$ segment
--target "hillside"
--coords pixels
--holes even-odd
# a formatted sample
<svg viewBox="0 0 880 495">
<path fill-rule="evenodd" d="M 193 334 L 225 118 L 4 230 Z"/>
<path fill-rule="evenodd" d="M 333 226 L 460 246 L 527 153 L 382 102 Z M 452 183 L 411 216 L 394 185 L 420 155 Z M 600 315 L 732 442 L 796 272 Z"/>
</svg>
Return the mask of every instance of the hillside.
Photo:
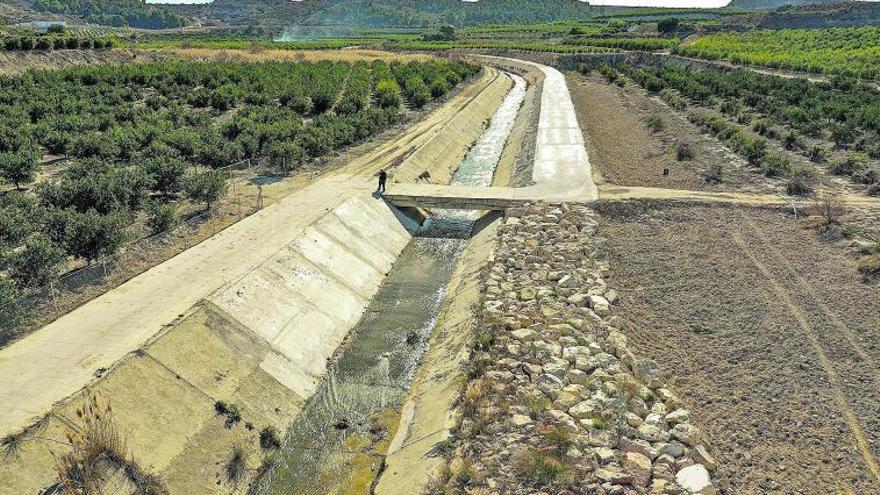
<svg viewBox="0 0 880 495">
<path fill-rule="evenodd" d="M 252 24 L 282 26 L 293 24 L 320 25 L 343 25 L 351 27 L 419 27 L 441 23 L 459 26 L 469 26 L 493 23 L 529 23 L 587 19 L 593 14 L 588 3 L 575 0 L 497 0 L 471 3 L 453 0 L 315 0 L 308 2 L 291 2 L 287 0 L 217 0 L 210 4 L 170 7 L 180 14 L 194 17 L 207 24 L 233 25 L 248 25 Z"/>
<path fill-rule="evenodd" d="M 880 24 L 880 2 L 847 2 L 846 3 L 805 5 L 793 8 L 783 8 L 764 16 L 758 27 L 772 29 L 813 28 L 849 27 L 876 24 Z"/>
<path fill-rule="evenodd" d="M 770 10 L 774 10 L 784 6 L 817 5 L 815 4 L 825 5 L 837 3 L 836 0 L 731 0 L 727 7 L 734 9 Z"/>
</svg>

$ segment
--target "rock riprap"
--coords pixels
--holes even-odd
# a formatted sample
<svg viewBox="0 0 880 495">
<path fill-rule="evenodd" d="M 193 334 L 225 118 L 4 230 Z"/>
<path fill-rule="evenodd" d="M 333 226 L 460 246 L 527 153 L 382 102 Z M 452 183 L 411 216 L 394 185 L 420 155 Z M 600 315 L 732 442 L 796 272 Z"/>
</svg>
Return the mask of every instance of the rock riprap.
<svg viewBox="0 0 880 495">
<path fill-rule="evenodd" d="M 657 364 L 637 359 L 630 351 L 613 306 L 619 295 L 604 282 L 609 269 L 601 259 L 601 241 L 594 213 L 587 206 L 537 204 L 509 210 L 499 234 L 497 253 L 484 269 L 478 332 L 470 365 L 469 380 L 459 406 L 460 422 L 447 449 L 451 461 L 428 490 L 440 493 L 499 494 L 716 494 L 711 472 L 716 466 L 704 435 L 671 389 Z"/>
</svg>

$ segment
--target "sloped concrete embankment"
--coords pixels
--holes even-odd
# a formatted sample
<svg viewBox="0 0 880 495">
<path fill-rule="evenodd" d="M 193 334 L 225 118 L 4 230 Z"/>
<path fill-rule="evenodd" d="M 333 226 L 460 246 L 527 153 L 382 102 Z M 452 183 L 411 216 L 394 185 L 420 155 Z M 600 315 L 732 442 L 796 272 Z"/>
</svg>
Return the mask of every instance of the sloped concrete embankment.
<svg viewBox="0 0 880 495">
<path fill-rule="evenodd" d="M 470 148 L 480 136 L 488 123 L 512 87 L 514 83 L 509 76 L 491 67 L 486 67 L 485 70 L 492 81 L 481 91 L 472 97 L 466 112 L 461 112 L 444 124 L 443 130 L 437 138 L 413 148 L 392 173 L 391 181 L 404 183 L 423 182 L 445 185 L 449 184 L 455 172 Z"/>
<path fill-rule="evenodd" d="M 655 363 L 638 359 L 629 349 L 614 310 L 617 292 L 606 284 L 607 264 L 601 260 L 601 241 L 594 212 L 584 205 L 543 204 L 508 210 L 508 218 L 500 229 L 496 252 L 480 286 L 479 334 L 470 362 L 471 377 L 458 408 L 460 421 L 445 449 L 452 452 L 450 466 L 440 472 L 432 489 L 447 488 L 441 493 L 485 493 L 530 494 L 541 490 L 556 493 L 715 494 L 710 472 L 716 467 L 703 432 L 694 424 Z"/>
<path fill-rule="evenodd" d="M 354 325 L 410 237 L 394 212 L 381 202 L 355 196 L 326 213 L 298 237 L 245 276 L 229 284 L 193 308 L 165 332 L 115 365 L 90 389 L 110 402 L 115 420 L 126 437 L 133 458 L 150 472 L 159 473 L 170 493 L 230 493 L 248 480 L 228 481 L 223 469 L 234 445 L 244 449 L 249 476 L 256 473 L 261 461 L 259 431 L 268 426 L 282 432 L 315 388 L 324 372 L 325 362 Z M 10 494 L 33 493 L 51 484 L 55 476 L 52 451 L 63 452 L 64 426 L 84 404 L 79 394 L 53 410 L 39 435 L 26 440 L 19 451 L 0 462 L 1 492 Z M 230 415 L 219 415 L 214 406 L 219 400 L 235 406 L 241 417 L 231 422 Z"/>
</svg>

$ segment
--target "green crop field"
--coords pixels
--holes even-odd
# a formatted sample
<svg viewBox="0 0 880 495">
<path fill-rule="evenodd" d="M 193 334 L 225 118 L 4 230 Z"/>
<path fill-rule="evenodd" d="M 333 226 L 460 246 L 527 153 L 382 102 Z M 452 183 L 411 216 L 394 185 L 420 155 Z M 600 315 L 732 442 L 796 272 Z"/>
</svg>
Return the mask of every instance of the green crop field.
<svg viewBox="0 0 880 495">
<path fill-rule="evenodd" d="M 880 77 L 880 26 L 865 26 L 854 28 L 774 30 L 758 30 L 741 33 L 729 32 L 700 37 L 694 43 L 676 48 L 675 52 L 682 55 L 713 60 L 727 60 L 732 62 L 829 74 L 850 74 L 873 79 Z"/>
</svg>

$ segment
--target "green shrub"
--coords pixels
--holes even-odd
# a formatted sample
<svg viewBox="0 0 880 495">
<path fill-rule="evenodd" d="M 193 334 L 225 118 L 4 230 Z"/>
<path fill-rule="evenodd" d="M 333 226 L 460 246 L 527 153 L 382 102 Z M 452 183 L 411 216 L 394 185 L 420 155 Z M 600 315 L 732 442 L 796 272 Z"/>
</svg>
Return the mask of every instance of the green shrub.
<svg viewBox="0 0 880 495">
<path fill-rule="evenodd" d="M 785 176 L 788 174 L 791 167 L 790 161 L 780 154 L 772 153 L 773 154 L 768 154 L 760 161 L 760 167 L 765 176 L 770 177 L 780 177 Z"/>
<path fill-rule="evenodd" d="M 791 171 L 789 179 L 786 188 L 787 194 L 797 196 L 806 196 L 812 194 L 814 190 L 814 185 L 815 180 L 811 174 L 805 169 L 798 168 Z"/>
<path fill-rule="evenodd" d="M 822 163 L 826 162 L 829 156 L 828 150 L 824 146 L 817 144 L 811 147 L 808 155 L 810 160 L 817 163 Z"/>
<path fill-rule="evenodd" d="M 54 46 L 52 39 L 44 37 L 38 37 L 33 45 L 36 50 L 51 50 Z"/>
<path fill-rule="evenodd" d="M 30 288 L 46 286 L 58 276 L 58 266 L 66 257 L 66 253 L 46 236 L 41 234 L 35 234 L 28 238 L 23 248 L 13 253 L 6 262 L 8 275 L 16 281 L 19 287 Z"/>
<path fill-rule="evenodd" d="M 758 120 L 753 124 L 752 129 L 754 132 L 762 136 L 770 138 L 774 136 L 775 134 L 771 125 L 771 123 L 766 120 Z"/>
<path fill-rule="evenodd" d="M 796 148 L 800 145 L 800 136 L 796 131 L 790 130 L 783 133 L 782 140 L 783 144 L 786 149 L 792 150 Z"/>
<path fill-rule="evenodd" d="M 686 101 L 676 90 L 669 88 L 661 90 L 660 95 L 661 99 L 667 103 L 671 108 L 678 110 L 683 110 L 687 105 Z"/>
<path fill-rule="evenodd" d="M 216 201 L 225 196 L 228 190 L 228 186 L 225 175 L 221 172 L 217 171 L 209 171 L 207 172 L 195 173 L 190 175 L 185 178 L 183 187 L 188 197 L 193 201 L 199 203 L 205 203 L 206 209 L 210 210 L 212 206 Z"/>
<path fill-rule="evenodd" d="M 152 202 L 147 209 L 147 225 L 153 233 L 159 233 L 169 231 L 179 224 L 181 219 L 179 211 L 176 205 L 168 203 Z"/>
<path fill-rule="evenodd" d="M 859 154 L 851 153 L 844 159 L 834 164 L 829 170 L 830 174 L 837 175 L 852 176 L 864 171 L 867 167 L 867 160 L 865 156 Z"/>
<path fill-rule="evenodd" d="M 563 455 L 572 447 L 576 444 L 574 435 L 564 426 L 550 426 L 541 430 L 540 434 L 559 455 Z"/>
<path fill-rule="evenodd" d="M 665 123 L 663 119 L 660 115 L 654 115 L 643 118 L 643 122 L 649 131 L 654 134 L 661 132 L 665 127 Z"/>
</svg>

